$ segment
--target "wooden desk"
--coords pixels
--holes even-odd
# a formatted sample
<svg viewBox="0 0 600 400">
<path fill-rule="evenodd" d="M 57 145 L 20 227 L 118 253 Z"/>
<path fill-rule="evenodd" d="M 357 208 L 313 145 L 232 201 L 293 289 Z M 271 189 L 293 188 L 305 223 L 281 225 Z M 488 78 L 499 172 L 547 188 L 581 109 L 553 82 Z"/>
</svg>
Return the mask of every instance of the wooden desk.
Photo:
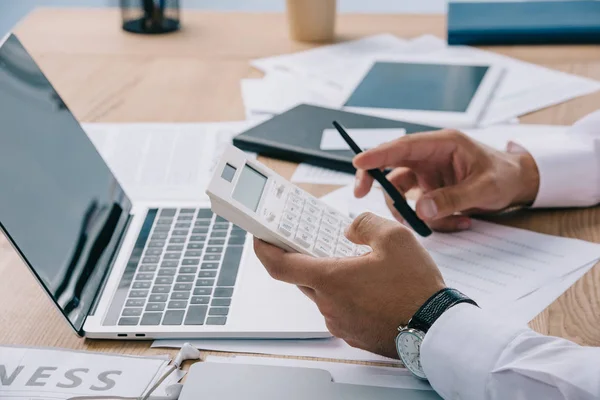
<svg viewBox="0 0 600 400">
<path fill-rule="evenodd" d="M 288 41 L 285 16 L 278 14 L 217 13 L 184 11 L 182 32 L 164 36 L 141 36 L 124 33 L 120 28 L 118 10 L 77 10 L 41 9 L 29 15 L 16 31 L 78 118 L 84 122 L 180 122 L 241 120 L 244 116 L 239 86 L 240 78 L 261 76 L 249 66 L 249 59 L 306 49 L 311 46 Z M 0 247 L 0 344 L 9 344 L 63 347 L 135 354 L 157 354 L 165 351 L 149 349 L 149 342 L 91 341 L 77 338 L 43 293 L 6 241 L 1 239 Z M 532 322 L 532 326 L 542 333 L 562 336 L 582 344 L 600 346 L 600 267 L 596 267 Z M 428 33 L 444 36 L 445 29 L 443 16 L 345 15 L 339 17 L 339 40 L 352 39 L 371 34 L 389 32 L 406 39 Z M 500 222 L 541 232 L 600 242 L 600 211 L 599 207 L 585 210 L 536 211 L 505 218 Z M 496 51 L 553 68 L 600 79 L 600 46 L 574 46 L 570 47 L 498 47 Z M 600 106 L 599 93 L 523 117 L 524 123 L 569 124 Z M 290 178 L 295 165 L 269 159 L 269 164 L 285 176 Z M 320 196 L 334 187 L 311 185 L 304 187 Z"/>
</svg>

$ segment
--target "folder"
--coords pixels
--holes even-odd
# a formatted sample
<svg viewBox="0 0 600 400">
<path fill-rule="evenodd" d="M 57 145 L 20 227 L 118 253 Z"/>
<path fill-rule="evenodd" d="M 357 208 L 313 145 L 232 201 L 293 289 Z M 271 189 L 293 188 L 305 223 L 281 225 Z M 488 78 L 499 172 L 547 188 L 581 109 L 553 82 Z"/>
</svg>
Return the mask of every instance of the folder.
<svg viewBox="0 0 600 400">
<path fill-rule="evenodd" d="M 427 390 L 405 389 L 338 383 L 332 382 L 332 377 L 328 371 L 309 368 L 222 364 L 218 363 L 196 363 L 191 367 L 178 400 L 218 399 L 223 400 L 238 400 L 242 398 L 246 400 L 313 400 L 317 399 L 338 400 L 441 400 L 440 396 L 433 391 Z"/>
<path fill-rule="evenodd" d="M 407 134 L 440 129 L 434 127 L 387 119 L 304 104 L 301 104 L 240 134 L 233 139 L 233 144 L 243 150 L 258 153 L 262 155 L 294 162 L 304 162 L 318 166 L 329 168 L 351 173 L 356 172 L 351 162 L 355 154 L 351 150 L 320 150 L 322 134 L 324 130 L 333 128 L 332 121 L 338 121 L 348 129 L 367 128 L 400 128 L 405 129 Z"/>
<path fill-rule="evenodd" d="M 448 12 L 448 43 L 452 45 L 513 45 L 536 44 L 600 44 L 600 1 L 576 0 L 574 1 L 528 1 L 506 2 L 450 2 Z"/>
</svg>

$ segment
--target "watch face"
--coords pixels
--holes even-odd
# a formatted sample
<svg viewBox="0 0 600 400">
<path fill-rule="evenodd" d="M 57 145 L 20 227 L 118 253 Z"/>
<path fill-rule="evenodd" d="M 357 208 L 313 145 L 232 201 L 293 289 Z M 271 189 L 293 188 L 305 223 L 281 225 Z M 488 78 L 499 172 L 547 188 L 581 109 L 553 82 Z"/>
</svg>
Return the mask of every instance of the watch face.
<svg viewBox="0 0 600 400">
<path fill-rule="evenodd" d="M 409 329 L 399 333 L 396 339 L 396 345 L 398 353 L 404 364 L 415 376 L 422 379 L 427 379 L 421 365 L 420 358 L 420 348 L 424 335 L 422 332 L 413 329 Z"/>
</svg>

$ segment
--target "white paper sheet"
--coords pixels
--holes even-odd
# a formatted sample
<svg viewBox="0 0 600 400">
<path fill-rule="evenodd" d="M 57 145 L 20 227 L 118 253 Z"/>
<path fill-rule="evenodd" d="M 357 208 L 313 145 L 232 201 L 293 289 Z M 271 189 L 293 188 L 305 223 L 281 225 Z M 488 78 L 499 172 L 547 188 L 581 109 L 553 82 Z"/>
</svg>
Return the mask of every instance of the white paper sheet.
<svg viewBox="0 0 600 400">
<path fill-rule="evenodd" d="M 137 397 L 144 393 L 148 386 L 158 378 L 169 361 L 169 357 L 134 357 L 53 349 L 0 346 L 0 398 L 10 400 L 35 399 L 66 399 L 77 396 L 114 396 Z"/>
<path fill-rule="evenodd" d="M 84 124 L 84 129 L 123 187 L 126 193 L 135 201 L 160 200 L 199 201 L 207 199 L 205 191 L 215 166 L 226 145 L 231 143 L 231 138 L 257 122 L 244 122 L 193 124 Z"/>
<path fill-rule="evenodd" d="M 430 253 L 440 269 L 447 284 L 460 290 L 474 299 L 482 306 L 491 307 L 500 302 L 504 303 L 508 300 L 516 300 L 542 286 L 568 274 L 600 258 L 600 245 L 579 240 L 557 237 L 475 220 L 470 230 L 451 234 L 435 233 L 427 238 L 417 237 Z M 387 218 L 394 219 L 385 204 L 383 194 L 376 189 L 363 199 L 354 199 L 352 186 L 347 186 L 333 192 L 322 198 L 325 202 L 350 215 L 356 215 L 365 211 L 371 211 Z"/>
<path fill-rule="evenodd" d="M 386 129 L 346 129 L 346 131 L 352 138 L 357 145 L 362 149 L 370 149 L 379 146 L 379 145 L 396 139 L 406 134 L 406 130 L 401 128 L 388 128 Z M 336 129 L 325 129 L 321 139 L 320 150 L 347 150 L 350 148 Z"/>
<path fill-rule="evenodd" d="M 354 174 L 342 172 L 326 168 L 311 165 L 304 163 L 299 164 L 291 178 L 291 182 L 300 183 L 327 184 L 336 185 L 345 185 L 353 183 L 355 179 Z"/>
<path fill-rule="evenodd" d="M 433 390 L 428 382 L 416 379 L 406 368 L 374 366 L 359 365 L 353 364 L 320 361 L 262 357 L 244 356 L 218 356 L 210 355 L 205 358 L 205 362 L 218 363 L 273 366 L 307 368 L 325 370 L 330 373 L 334 382 L 347 384 L 404 389 L 429 390 Z"/>
</svg>

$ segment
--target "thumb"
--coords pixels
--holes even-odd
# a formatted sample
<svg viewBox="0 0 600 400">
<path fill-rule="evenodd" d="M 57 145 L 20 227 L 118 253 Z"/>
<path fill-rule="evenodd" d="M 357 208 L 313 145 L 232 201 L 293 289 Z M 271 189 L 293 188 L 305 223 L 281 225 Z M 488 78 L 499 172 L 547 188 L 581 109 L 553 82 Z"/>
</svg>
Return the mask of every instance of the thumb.
<svg viewBox="0 0 600 400">
<path fill-rule="evenodd" d="M 455 185 L 437 189 L 423 195 L 417 202 L 416 207 L 416 211 L 419 217 L 427 221 L 438 220 L 469 209 L 479 207 L 481 200 L 481 194 L 478 188 L 479 185 L 465 181 Z"/>
<path fill-rule="evenodd" d="M 367 212 L 359 215 L 346 230 L 345 235 L 351 241 L 356 244 L 372 246 L 372 248 L 377 247 L 378 240 L 386 236 L 385 234 L 395 228 L 396 229 L 402 225 L 397 222 L 381 217 L 369 212 Z"/>
</svg>

